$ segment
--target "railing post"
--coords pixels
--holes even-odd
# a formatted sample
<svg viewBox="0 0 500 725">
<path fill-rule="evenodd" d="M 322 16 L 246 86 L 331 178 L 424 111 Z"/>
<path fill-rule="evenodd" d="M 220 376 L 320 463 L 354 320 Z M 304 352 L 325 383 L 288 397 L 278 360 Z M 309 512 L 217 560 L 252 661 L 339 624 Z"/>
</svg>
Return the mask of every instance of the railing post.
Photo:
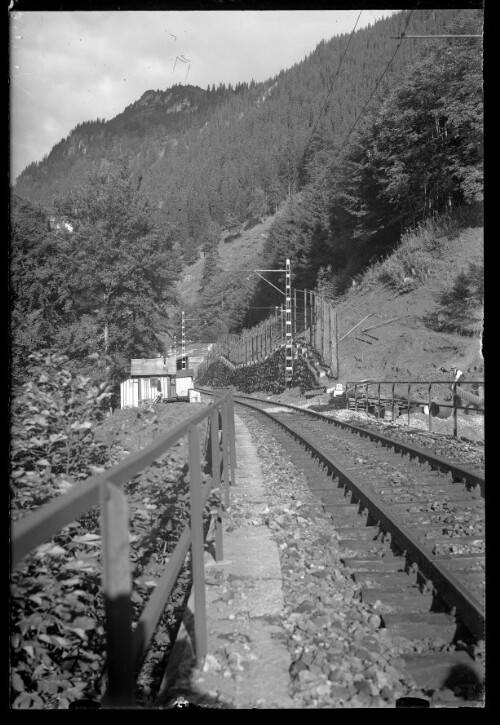
<svg viewBox="0 0 500 725">
<path fill-rule="evenodd" d="M 313 294 L 311 290 L 309 293 L 309 327 L 310 331 L 309 340 L 311 346 L 313 346 Z"/>
<path fill-rule="evenodd" d="M 234 405 L 233 397 L 231 393 L 228 398 L 228 412 L 229 434 L 229 441 L 231 473 L 231 480 L 233 487 L 236 483 L 236 478 L 235 469 L 237 466 L 236 454 L 235 437 Z"/>
<path fill-rule="evenodd" d="M 368 390 L 369 384 L 367 383 L 365 387 L 366 397 L 366 402 L 365 411 L 367 415 L 368 413 L 369 406 L 368 401 Z"/>
<path fill-rule="evenodd" d="M 207 653 L 207 639 L 204 564 L 204 541 L 200 450 L 200 439 L 197 425 L 193 425 L 188 431 L 189 457 L 190 505 L 191 537 L 192 569 L 192 575 L 194 594 L 194 611 L 195 650 L 197 665 L 201 666 Z"/>
<path fill-rule="evenodd" d="M 432 382 L 429 383 L 428 405 L 428 429 L 430 433 L 432 430 L 432 418 L 431 414 L 432 394 Z"/>
<path fill-rule="evenodd" d="M 392 416 L 391 418 L 393 422 L 394 420 L 394 401 L 395 387 L 395 383 L 393 383 L 392 386 L 391 405 L 391 410 Z"/>
<path fill-rule="evenodd" d="M 213 487 L 219 489 L 221 484 L 220 465 L 221 460 L 219 436 L 219 426 L 218 409 L 213 409 L 210 415 L 211 462 Z M 223 542 L 221 520 L 219 507 L 215 515 L 215 543 L 216 561 L 223 560 Z"/>
<path fill-rule="evenodd" d="M 226 403 L 224 400 L 221 404 L 222 434 L 222 451 L 223 473 L 224 501 L 226 508 L 230 506 L 230 497 L 229 493 L 230 479 L 229 450 L 228 429 L 228 416 Z"/>
<path fill-rule="evenodd" d="M 355 410 L 357 413 L 357 384 L 355 384 L 354 387 L 354 396 Z"/>
<path fill-rule="evenodd" d="M 293 296 L 293 333 L 294 340 L 296 339 L 297 333 L 297 291 L 295 288 L 293 291 L 294 298 Z"/>
<path fill-rule="evenodd" d="M 135 676 L 133 661 L 132 616 L 132 607 L 131 603 L 132 581 L 129 552 L 128 506 L 126 496 L 116 484 L 107 481 L 101 488 L 101 517 L 103 552 L 103 589 L 105 602 L 108 684 L 103 701 L 104 707 L 128 707 L 134 704 Z"/>
<path fill-rule="evenodd" d="M 410 397 L 411 385 L 409 382 L 408 387 L 407 399 L 408 403 L 407 420 L 408 425 L 410 425 Z"/>
<path fill-rule="evenodd" d="M 381 385 L 382 384 L 378 383 L 378 417 L 380 420 L 380 399 Z"/>
<path fill-rule="evenodd" d="M 453 412 L 452 410 L 453 418 L 453 436 L 456 438 L 458 435 L 458 420 L 457 415 L 458 411 L 457 406 L 457 396 L 456 391 L 457 387 L 457 383 L 458 382 L 454 381 L 452 386 L 453 404 Z"/>
<path fill-rule="evenodd" d="M 306 342 L 307 322 L 307 290 L 304 289 L 304 314 L 303 318 L 304 322 L 304 342 Z"/>
</svg>

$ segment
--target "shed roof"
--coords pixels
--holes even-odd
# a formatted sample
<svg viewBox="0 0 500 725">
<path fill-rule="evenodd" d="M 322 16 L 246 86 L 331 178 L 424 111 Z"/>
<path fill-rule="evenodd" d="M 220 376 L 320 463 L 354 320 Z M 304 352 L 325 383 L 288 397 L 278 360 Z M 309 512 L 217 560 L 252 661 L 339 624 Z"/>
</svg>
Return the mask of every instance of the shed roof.
<svg viewBox="0 0 500 725">
<path fill-rule="evenodd" d="M 162 357 L 157 358 L 131 359 L 131 376 L 139 376 L 141 375 L 148 376 L 175 375 L 176 371 L 176 364 L 174 359 L 166 359 Z"/>
</svg>

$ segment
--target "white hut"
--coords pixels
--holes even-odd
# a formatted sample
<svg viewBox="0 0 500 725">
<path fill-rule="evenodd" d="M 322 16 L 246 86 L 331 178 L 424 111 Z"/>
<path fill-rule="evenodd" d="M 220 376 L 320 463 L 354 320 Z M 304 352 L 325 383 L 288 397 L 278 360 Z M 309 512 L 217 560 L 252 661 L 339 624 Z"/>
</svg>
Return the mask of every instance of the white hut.
<svg viewBox="0 0 500 725">
<path fill-rule="evenodd" d="M 121 408 L 128 407 L 137 407 L 145 402 L 152 402 L 160 393 L 163 399 L 174 397 L 176 393 L 176 365 L 175 358 L 160 358 L 132 359 L 131 364 L 130 378 L 122 383 L 120 387 Z"/>
</svg>

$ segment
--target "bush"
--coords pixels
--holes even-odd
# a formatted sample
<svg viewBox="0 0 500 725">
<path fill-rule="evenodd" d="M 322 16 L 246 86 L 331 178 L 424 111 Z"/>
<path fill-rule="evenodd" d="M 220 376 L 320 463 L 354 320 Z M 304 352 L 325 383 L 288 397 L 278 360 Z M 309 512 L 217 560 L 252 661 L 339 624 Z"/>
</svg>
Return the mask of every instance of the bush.
<svg viewBox="0 0 500 725">
<path fill-rule="evenodd" d="M 483 324 L 484 274 L 484 262 L 473 262 L 469 263 L 467 271 L 460 272 L 456 277 L 451 288 L 440 295 L 437 310 L 425 316 L 425 323 L 432 329 L 439 332 L 454 333 L 469 337 L 481 337 Z"/>
<path fill-rule="evenodd" d="M 61 355 L 36 353 L 29 356 L 28 372 L 30 379 L 13 399 L 11 413 L 11 480 L 13 508 L 30 509 L 43 503 L 68 489 L 74 482 L 84 479 L 103 468 L 109 459 L 108 446 L 95 440 L 95 426 L 103 418 L 111 393 L 105 383 L 93 383 L 86 377 L 73 375 L 66 367 L 69 358 Z"/>
</svg>

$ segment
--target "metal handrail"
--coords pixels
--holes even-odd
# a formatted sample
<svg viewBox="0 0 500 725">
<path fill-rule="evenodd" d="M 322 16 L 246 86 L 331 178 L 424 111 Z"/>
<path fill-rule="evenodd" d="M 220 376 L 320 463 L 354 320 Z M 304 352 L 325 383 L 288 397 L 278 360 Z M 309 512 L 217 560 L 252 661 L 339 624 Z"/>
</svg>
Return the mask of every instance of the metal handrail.
<svg viewBox="0 0 500 725">
<path fill-rule="evenodd" d="M 88 479 L 76 488 L 46 504 L 13 524 L 11 540 L 12 548 L 11 559 L 13 566 L 34 549 L 98 503 L 102 506 L 103 592 L 105 598 L 108 686 L 102 702 L 105 707 L 126 707 L 132 705 L 136 674 L 169 598 L 188 551 L 191 546 L 195 611 L 195 652 L 198 665 L 202 663 L 207 653 L 205 598 L 203 510 L 211 490 L 223 485 L 225 506 L 229 506 L 229 485 L 234 485 L 236 463 L 233 395 L 230 389 L 224 389 L 209 406 L 136 453 L 99 475 Z M 148 601 L 134 631 L 132 627 L 132 581 L 129 551 L 128 509 L 126 496 L 120 486 L 162 456 L 179 440 L 188 435 L 190 484 L 190 524 L 186 525 L 155 589 Z M 198 425 L 206 420 L 210 423 L 211 480 L 202 486 L 200 439 Z M 219 510 L 216 516 L 216 559 L 223 558 Z"/>
<path fill-rule="evenodd" d="M 408 425 L 410 424 L 410 410 L 412 406 L 419 406 L 428 405 L 429 409 L 428 422 L 428 430 L 432 432 L 432 418 L 436 413 L 432 413 L 432 405 L 436 408 L 437 412 L 442 408 L 450 409 L 453 420 L 453 436 L 458 437 L 458 410 L 468 410 L 468 406 L 459 405 L 461 392 L 460 388 L 462 384 L 480 385 L 484 388 L 484 381 L 476 380 L 461 380 L 453 381 L 441 380 L 437 381 L 421 380 L 403 380 L 393 381 L 389 380 L 379 381 L 375 380 L 359 381 L 346 381 L 346 396 L 350 398 L 349 393 L 354 394 L 354 403 L 356 412 L 358 408 L 358 393 L 365 401 L 365 408 L 367 413 L 369 406 L 369 396 L 368 387 L 377 386 L 377 393 L 372 393 L 372 397 L 377 399 L 378 416 L 380 417 L 381 405 L 381 385 L 391 385 L 391 420 L 395 418 L 394 414 L 397 396 L 403 398 L 407 407 Z M 432 385 L 444 385 L 450 388 L 452 392 L 452 403 L 450 404 L 440 402 L 436 404 L 432 396 Z M 411 386 L 428 386 L 427 403 L 411 398 Z M 407 385 L 407 395 L 395 396 L 395 387 L 399 385 Z"/>
</svg>

